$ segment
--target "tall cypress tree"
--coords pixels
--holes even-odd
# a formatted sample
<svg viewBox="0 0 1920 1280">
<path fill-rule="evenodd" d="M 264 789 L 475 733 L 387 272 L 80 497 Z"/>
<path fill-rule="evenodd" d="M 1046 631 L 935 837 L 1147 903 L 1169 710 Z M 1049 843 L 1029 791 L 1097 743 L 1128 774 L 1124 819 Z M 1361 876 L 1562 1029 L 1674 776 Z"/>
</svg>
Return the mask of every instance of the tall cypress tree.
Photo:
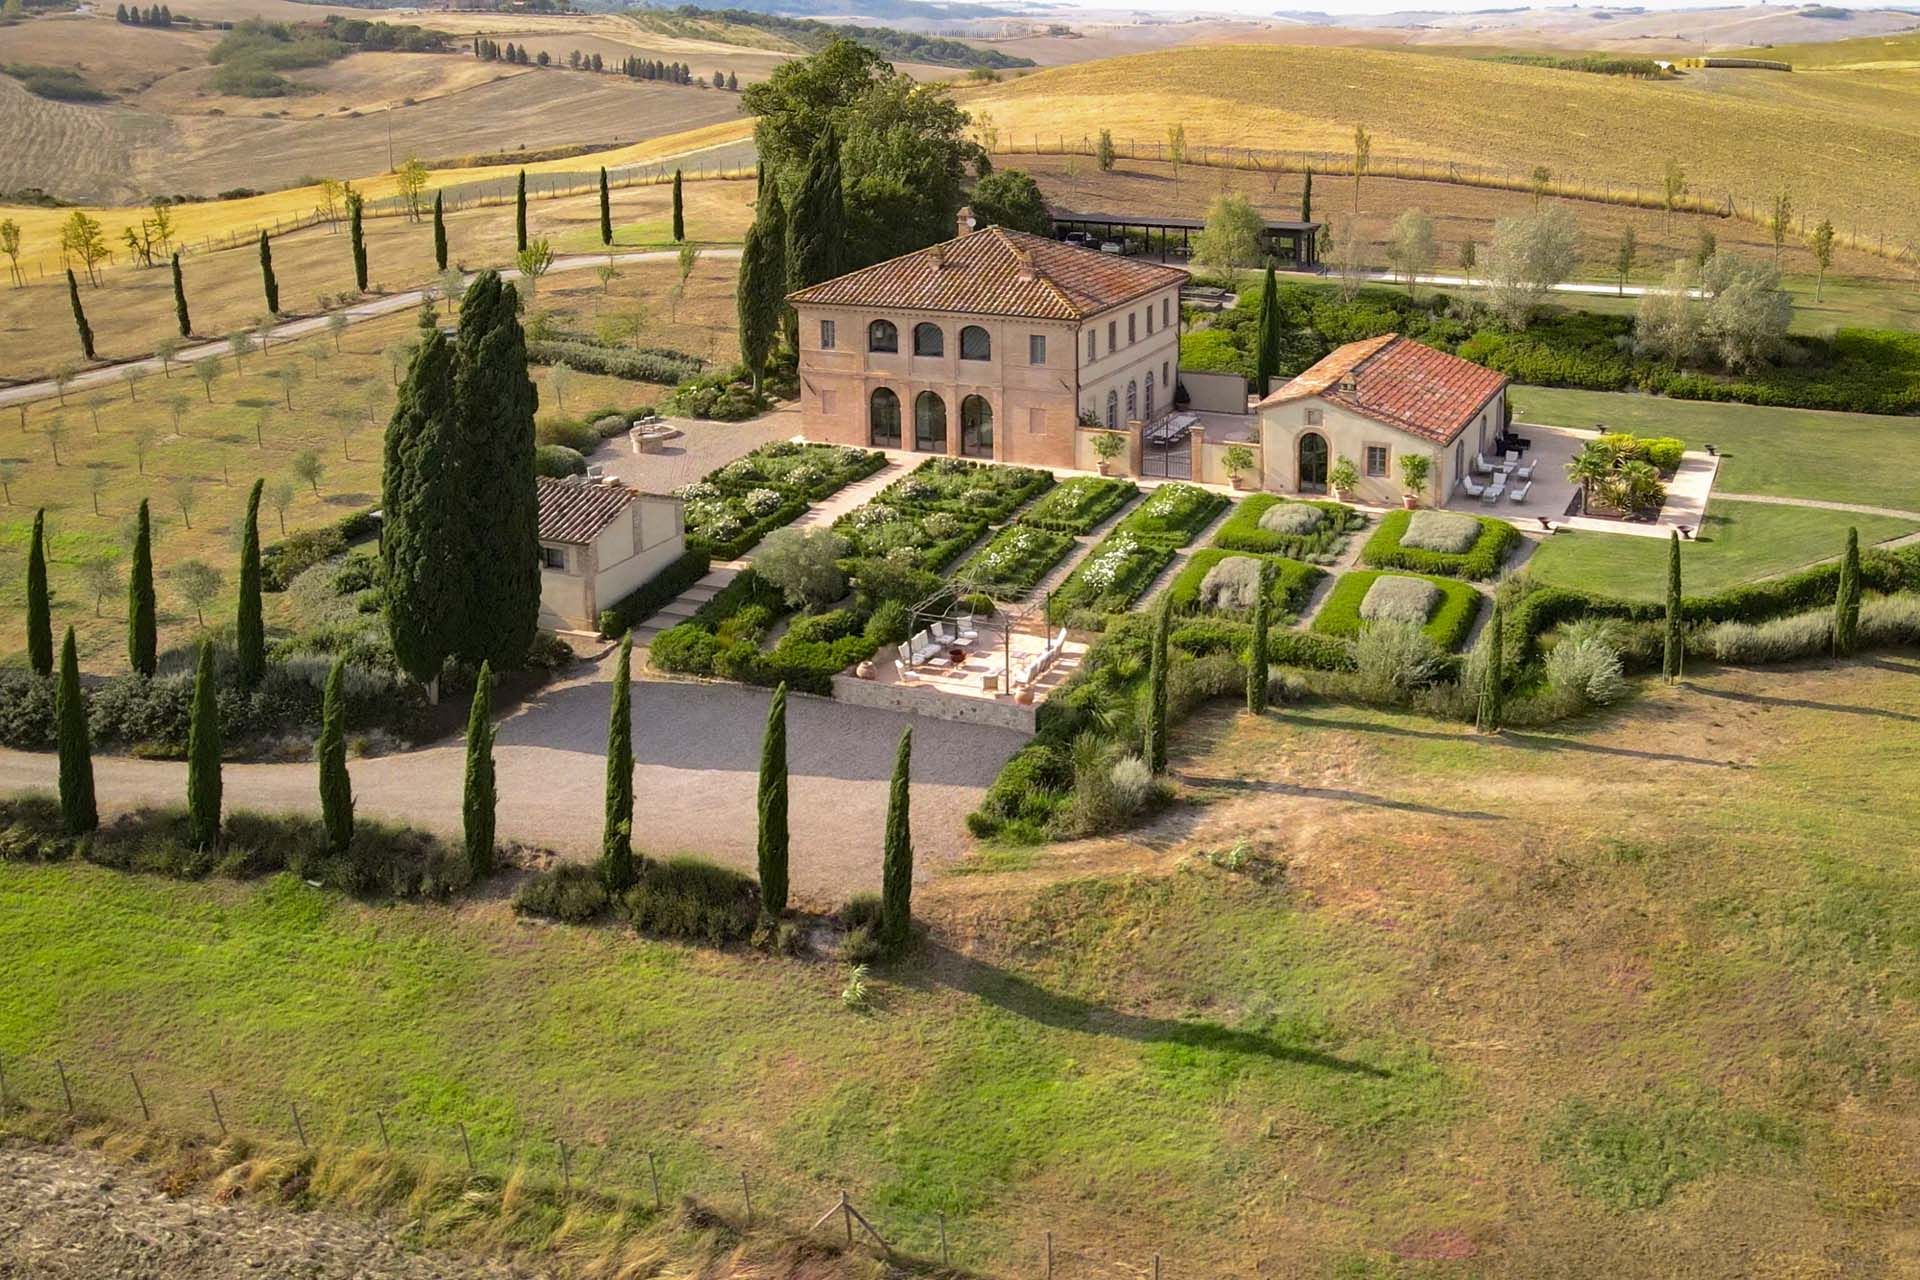
<svg viewBox="0 0 1920 1280">
<path fill-rule="evenodd" d="M 1854 653 L 1858 640 L 1858 626 L 1862 589 L 1857 528 L 1850 527 L 1836 592 L 1833 634 L 1834 653 L 1840 657 Z"/>
<path fill-rule="evenodd" d="M 786 724 L 787 688 L 784 682 L 777 687 L 770 703 L 763 740 L 758 786 L 758 869 L 764 913 L 777 918 L 785 913 L 789 888 L 789 780 Z"/>
<path fill-rule="evenodd" d="M 610 195 L 607 169 L 603 165 L 599 171 L 599 198 L 600 234 L 602 246 L 611 246 L 613 235 L 610 204 Z"/>
<path fill-rule="evenodd" d="M 605 790 L 605 809 L 600 867 L 601 877 L 610 894 L 619 895 L 634 885 L 636 878 L 631 836 L 634 804 L 630 665 L 632 640 L 631 631 L 623 638 L 616 666 L 609 721 Z"/>
<path fill-rule="evenodd" d="M 320 735 L 316 743 L 322 822 L 330 852 L 344 854 L 352 842 L 354 827 L 354 806 L 350 777 L 346 764 L 346 747 L 344 693 L 345 657 L 340 657 L 333 664 L 324 687 Z"/>
<path fill-rule="evenodd" d="M 190 832 L 196 846 L 207 850 L 217 846 L 220 833 L 222 797 L 221 755 L 222 746 L 212 644 L 208 641 L 202 641 L 192 700 L 188 742 L 187 800 Z"/>
<path fill-rule="evenodd" d="M 516 241 L 517 251 L 524 252 L 529 246 L 527 223 L 527 186 L 525 169 L 521 169 L 518 173 L 516 195 Z"/>
<path fill-rule="evenodd" d="M 398 397 L 385 440 L 382 493 L 384 525 L 380 549 L 384 567 L 383 612 L 396 660 L 403 671 L 433 691 L 446 658 L 456 650 L 462 625 L 467 529 L 459 453 L 463 442 L 454 396 L 454 347 L 437 327 L 425 329 Z"/>
<path fill-rule="evenodd" d="M 1268 580 L 1263 562 L 1252 617 L 1252 632 L 1247 661 L 1246 702 L 1248 711 L 1257 715 L 1263 713 L 1267 706 L 1267 694 L 1269 679 L 1269 662 L 1268 655 L 1270 620 Z"/>
<path fill-rule="evenodd" d="M 263 288 L 263 293 L 268 313 L 273 316 L 279 314 L 279 290 L 273 264 L 270 241 L 267 232 L 263 230 L 259 235 L 258 248 Z"/>
<path fill-rule="evenodd" d="M 1483 643 L 1486 647 L 1486 665 L 1482 675 L 1482 686 L 1479 692 L 1477 727 L 1484 732 L 1497 732 L 1502 725 L 1504 708 L 1503 635 L 1503 610 L 1496 598 Z"/>
<path fill-rule="evenodd" d="M 1144 753 L 1147 765 L 1155 775 L 1164 772 L 1167 764 L 1168 700 L 1167 672 L 1169 657 L 1168 643 L 1169 611 L 1164 599 L 1155 612 L 1149 671 L 1148 708 Z"/>
<path fill-rule="evenodd" d="M 675 169 L 672 185 L 672 226 L 673 238 L 676 243 L 684 242 L 686 238 L 684 220 L 683 191 L 683 176 L 680 168 Z"/>
<path fill-rule="evenodd" d="M 365 293 L 369 285 L 368 259 L 364 236 L 363 217 L 363 199 L 358 192 L 349 192 L 346 197 L 349 219 L 350 245 L 357 291 Z"/>
<path fill-rule="evenodd" d="M 759 210 L 745 238 L 737 285 L 737 308 L 740 347 L 756 388 L 761 385 L 765 367 L 773 352 L 782 317 L 787 277 L 785 258 L 785 215 L 776 184 L 768 184 Z"/>
<path fill-rule="evenodd" d="M 1682 593 L 1681 544 L 1678 530 L 1670 532 L 1669 570 L 1664 622 L 1663 675 L 1668 684 L 1678 680 L 1683 675 L 1684 653 Z"/>
<path fill-rule="evenodd" d="M 1263 400 L 1269 393 L 1272 380 L 1278 371 L 1280 359 L 1280 323 L 1276 273 L 1270 261 L 1266 269 L 1258 316 L 1258 331 L 1256 359 L 1256 379 L 1259 395 Z"/>
<path fill-rule="evenodd" d="M 443 209 L 443 192 L 436 190 L 433 208 L 433 229 L 435 258 L 437 270 L 442 271 L 447 270 L 449 259 L 449 249 Z"/>
<path fill-rule="evenodd" d="M 787 212 L 787 259 L 789 291 L 800 289 L 844 273 L 846 258 L 846 220 L 838 142 L 832 127 L 824 129 L 812 150 L 792 207 Z"/>
<path fill-rule="evenodd" d="M 192 336 L 191 320 L 185 293 L 179 252 L 172 254 L 171 265 L 175 314 L 180 337 L 187 338 Z"/>
<path fill-rule="evenodd" d="M 152 561 L 151 526 L 148 500 L 143 498 L 139 505 L 129 582 L 128 647 L 130 668 L 144 676 L 150 677 L 155 673 L 157 658 L 157 612 Z"/>
<path fill-rule="evenodd" d="M 1313 171 L 1309 166 L 1305 172 L 1301 208 L 1301 221 L 1306 222 L 1312 221 L 1312 199 Z"/>
<path fill-rule="evenodd" d="M 885 827 L 881 919 L 882 940 L 892 949 L 906 943 L 910 932 L 913 859 L 909 815 L 909 790 L 912 729 L 908 728 L 901 734 L 891 781 Z"/>
<path fill-rule="evenodd" d="M 56 711 L 59 763 L 59 795 L 64 827 L 68 834 L 81 835 L 93 830 L 99 825 L 91 760 L 87 711 L 80 685 L 74 630 L 68 627 L 62 647 L 60 674 L 56 690 Z"/>
<path fill-rule="evenodd" d="M 454 401 L 459 438 L 457 451 L 467 516 L 465 615 L 456 652 L 471 661 L 487 660 L 502 669 L 520 666 L 537 630 L 540 589 L 537 555 L 538 507 L 533 462 L 535 447 L 533 420 L 539 394 L 528 375 L 525 337 L 518 319 L 516 289 L 491 271 L 482 273 L 464 296 L 456 346 Z"/>
<path fill-rule="evenodd" d="M 264 479 L 256 479 L 249 494 L 242 533 L 238 612 L 236 622 L 236 645 L 239 677 L 243 686 L 250 688 L 258 682 L 265 670 L 265 648 L 261 590 L 261 570 L 258 519 Z"/>
<path fill-rule="evenodd" d="M 81 301 L 74 271 L 70 268 L 65 272 L 69 286 L 70 304 L 78 338 L 85 358 L 91 360 L 96 358 L 95 341 Z"/>
<path fill-rule="evenodd" d="M 490 720 L 491 667 L 482 661 L 478 674 L 469 718 L 463 800 L 464 849 L 474 881 L 484 880 L 493 873 L 496 811 L 496 786 L 493 756 L 493 731 Z"/>
<path fill-rule="evenodd" d="M 30 665 L 34 673 L 41 676 L 51 675 L 53 667 L 53 647 L 51 635 L 50 594 L 45 553 L 44 531 L 45 517 L 44 508 L 35 512 L 27 568 L 27 640 Z"/>
</svg>

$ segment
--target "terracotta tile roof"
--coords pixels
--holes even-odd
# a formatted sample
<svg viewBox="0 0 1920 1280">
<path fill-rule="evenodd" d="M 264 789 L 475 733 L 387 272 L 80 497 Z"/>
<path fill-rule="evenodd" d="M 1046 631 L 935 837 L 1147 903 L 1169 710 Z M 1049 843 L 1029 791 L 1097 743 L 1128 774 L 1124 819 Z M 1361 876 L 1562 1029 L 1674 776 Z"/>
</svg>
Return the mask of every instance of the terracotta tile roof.
<svg viewBox="0 0 1920 1280">
<path fill-rule="evenodd" d="M 638 491 L 619 483 L 604 484 L 579 478 L 563 479 L 541 477 L 536 480 L 538 499 L 538 538 L 543 541 L 586 546 L 634 501 L 641 496 Z"/>
<path fill-rule="evenodd" d="M 997 227 L 990 227 L 796 291 L 788 297 L 795 303 L 905 309 L 1076 321 L 1145 294 L 1184 282 L 1188 273 L 1182 269 L 1091 250 L 1044 237 Z"/>
<path fill-rule="evenodd" d="M 1438 444 L 1450 444 L 1509 379 L 1487 368 L 1392 333 L 1342 346 L 1259 402 L 1262 408 L 1313 396 Z"/>
</svg>

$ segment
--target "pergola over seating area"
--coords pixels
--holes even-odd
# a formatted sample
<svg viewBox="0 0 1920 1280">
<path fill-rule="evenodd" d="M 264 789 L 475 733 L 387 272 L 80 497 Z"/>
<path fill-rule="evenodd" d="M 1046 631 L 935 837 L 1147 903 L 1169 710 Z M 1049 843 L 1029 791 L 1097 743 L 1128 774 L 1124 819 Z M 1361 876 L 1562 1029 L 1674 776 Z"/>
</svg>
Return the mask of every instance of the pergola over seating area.
<svg viewBox="0 0 1920 1280">
<path fill-rule="evenodd" d="M 1083 232 L 1099 240 L 1116 240 L 1123 243 L 1130 229 L 1142 232 L 1149 253 L 1162 261 L 1191 256 L 1191 239 L 1206 227 L 1204 219 L 1128 213 L 1081 212 L 1049 207 L 1056 234 L 1064 238 L 1070 232 Z M 1316 242 L 1322 222 L 1279 219 L 1265 219 L 1260 244 L 1277 265 L 1303 271 L 1319 271 Z"/>
</svg>

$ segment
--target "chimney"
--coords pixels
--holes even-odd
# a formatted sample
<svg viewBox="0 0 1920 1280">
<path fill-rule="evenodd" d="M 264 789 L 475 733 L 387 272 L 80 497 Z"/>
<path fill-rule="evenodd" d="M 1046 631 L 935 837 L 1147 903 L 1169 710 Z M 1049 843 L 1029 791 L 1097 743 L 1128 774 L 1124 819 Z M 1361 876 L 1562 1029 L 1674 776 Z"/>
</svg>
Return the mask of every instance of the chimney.
<svg viewBox="0 0 1920 1280">
<path fill-rule="evenodd" d="M 957 237 L 963 237 L 973 232 L 978 226 L 972 210 L 969 206 L 962 206 L 957 212 Z"/>
<path fill-rule="evenodd" d="M 1024 248 L 1015 248 L 1018 280 L 1029 281 L 1036 279 L 1037 275 L 1032 256 L 1030 252 Z"/>
</svg>

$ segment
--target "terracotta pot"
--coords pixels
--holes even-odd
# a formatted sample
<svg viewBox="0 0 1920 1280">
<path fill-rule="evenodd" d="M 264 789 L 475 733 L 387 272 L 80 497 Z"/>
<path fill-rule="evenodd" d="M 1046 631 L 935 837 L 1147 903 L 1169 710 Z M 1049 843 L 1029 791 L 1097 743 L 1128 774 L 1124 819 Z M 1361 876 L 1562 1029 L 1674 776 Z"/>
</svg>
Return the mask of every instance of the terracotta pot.
<svg viewBox="0 0 1920 1280">
<path fill-rule="evenodd" d="M 1100 460 L 1097 464 L 1098 474 L 1104 477 L 1110 475 L 1110 463 L 1105 460 Z"/>
<path fill-rule="evenodd" d="M 1417 495 L 1411 494 L 1403 494 L 1403 507 L 1408 510 L 1412 510 L 1418 507 L 1419 500 Z"/>
</svg>

